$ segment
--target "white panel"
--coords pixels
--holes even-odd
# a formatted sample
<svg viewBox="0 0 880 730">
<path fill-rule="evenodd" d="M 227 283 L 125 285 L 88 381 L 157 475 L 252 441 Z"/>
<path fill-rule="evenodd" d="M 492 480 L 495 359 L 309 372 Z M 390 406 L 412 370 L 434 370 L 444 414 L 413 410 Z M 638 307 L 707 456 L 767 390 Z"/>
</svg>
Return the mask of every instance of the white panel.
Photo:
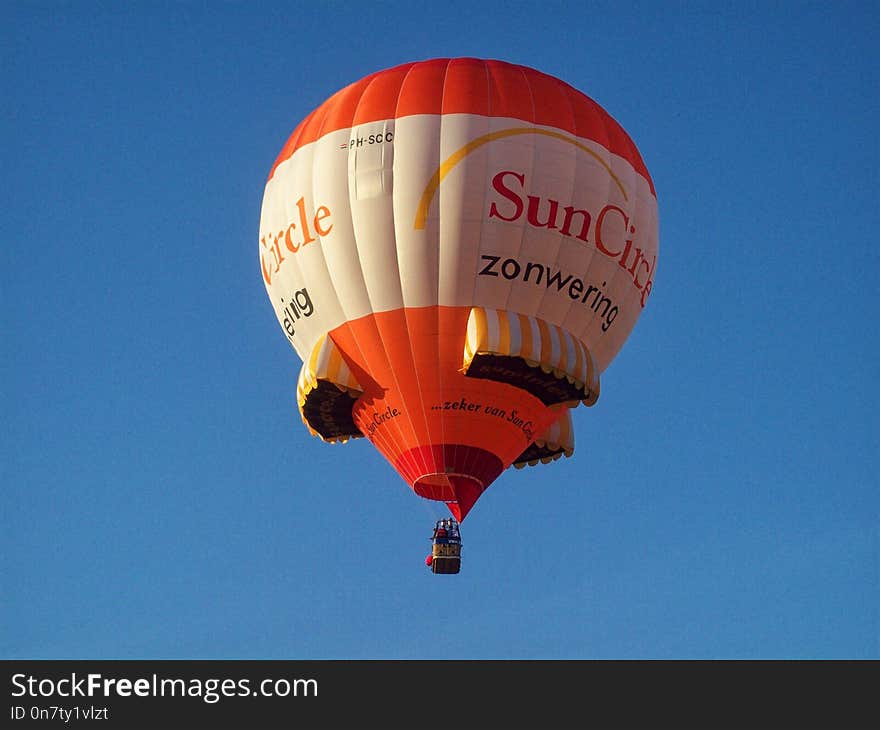
<svg viewBox="0 0 880 730">
<path fill-rule="evenodd" d="M 564 243 L 571 242 L 559 233 L 564 223 L 564 207 L 572 203 L 578 162 L 583 153 L 577 151 L 571 144 L 552 137 L 537 134 L 529 136 L 535 146 L 535 160 L 523 192 L 526 208 L 522 218 L 526 220 L 534 203 L 526 197 L 531 196 L 537 199 L 535 220 L 553 227 L 537 227 L 527 222 L 523 246 L 519 256 L 524 269 L 523 274 L 514 281 L 510 297 L 511 307 L 523 300 L 529 301 L 531 311 L 542 319 L 553 324 L 560 325 L 571 305 L 571 299 L 566 293 L 577 271 L 560 265 L 559 255 Z M 536 268 L 525 282 L 525 275 L 530 262 L 544 267 L 541 283 L 537 284 L 537 275 L 540 270 Z"/>
<path fill-rule="evenodd" d="M 456 154 L 462 154 L 465 147 L 489 132 L 489 119 L 474 115 L 455 114 L 443 116 L 440 139 L 440 164 L 449 166 L 431 205 L 439 214 L 439 303 L 443 305 L 470 304 L 474 287 L 473 272 L 477 271 L 480 241 L 483 225 L 483 203 L 486 193 L 485 179 L 488 161 L 486 144 L 475 148 L 454 164 Z"/>
<path fill-rule="evenodd" d="M 514 274 L 524 240 L 530 234 L 523 214 L 516 221 L 506 222 L 505 218 L 513 218 L 516 212 L 516 204 L 495 189 L 519 191 L 521 187 L 520 176 L 529 174 L 534 164 L 534 147 L 531 135 L 498 136 L 504 131 L 525 126 L 520 120 L 492 118 L 491 131 L 495 138 L 484 146 L 486 158 L 485 171 L 481 170 L 480 189 L 475 198 L 480 201 L 481 237 L 477 243 L 480 253 L 473 263 L 476 280 L 472 287 L 472 301 L 475 305 L 505 310 L 509 308 L 509 299 L 512 286 L 510 276 Z M 510 309 L 531 316 L 537 297 L 531 306 L 525 298 Z M 462 286 L 462 296 L 468 290 Z"/>
<path fill-rule="evenodd" d="M 608 295 L 618 307 L 618 312 L 609 326 L 607 313 L 604 319 L 596 316 L 585 329 L 585 339 L 593 343 L 593 350 L 600 371 L 604 370 L 620 350 L 643 309 L 643 298 L 646 306 L 650 305 L 650 295 L 645 296 L 642 288 L 637 287 L 635 280 L 642 286 L 656 271 L 658 247 L 657 202 L 645 180 L 635 173 L 632 182 L 634 205 L 630 223 L 637 231 L 629 236 L 632 241 L 630 251 L 625 261 L 626 267 L 618 267 Z"/>
<path fill-rule="evenodd" d="M 260 254 L 262 263 L 269 262 L 271 283 L 266 283 L 267 292 L 282 328 L 301 359 L 305 359 L 319 336 L 344 321 L 344 315 L 338 301 L 322 253 L 322 230 L 333 236 L 333 211 L 314 197 L 312 189 L 312 169 L 314 145 L 308 145 L 277 167 L 273 178 L 267 184 L 262 207 L 260 230 Z"/>
<path fill-rule="evenodd" d="M 439 260 L 439 208 L 435 205 L 428 210 L 428 217 L 423 221 L 419 219 L 419 209 L 426 186 L 440 165 L 440 117 L 436 115 L 414 115 L 396 120 L 394 143 L 395 151 L 393 172 L 395 181 L 393 197 L 395 233 L 403 301 L 406 307 L 432 306 L 438 304 Z"/>
<path fill-rule="evenodd" d="M 354 234 L 363 277 L 373 312 L 388 311 L 399 308 L 403 305 L 397 258 L 392 200 L 394 144 L 394 121 L 390 120 L 365 124 L 352 128 L 349 143 L 348 171 L 349 193 Z"/>
<path fill-rule="evenodd" d="M 371 310 L 357 249 L 350 207 L 348 168 L 349 164 L 349 130 L 345 129 L 328 134 L 315 143 L 314 159 L 312 172 L 315 198 L 323 202 L 332 212 L 333 231 L 321 240 L 331 280 L 346 320 L 354 319 L 368 314 Z"/>
</svg>

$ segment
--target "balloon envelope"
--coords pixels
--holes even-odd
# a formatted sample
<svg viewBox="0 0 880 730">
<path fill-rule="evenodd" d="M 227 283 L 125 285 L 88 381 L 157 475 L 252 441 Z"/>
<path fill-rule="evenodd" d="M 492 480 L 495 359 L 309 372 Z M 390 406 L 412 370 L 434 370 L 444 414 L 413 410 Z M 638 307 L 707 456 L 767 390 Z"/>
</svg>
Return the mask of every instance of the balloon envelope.
<svg viewBox="0 0 880 730">
<path fill-rule="evenodd" d="M 649 299 L 657 266 L 658 240 L 657 203 L 653 182 L 635 145 L 618 123 L 592 99 L 560 80 L 530 68 L 494 60 L 455 58 L 410 63 L 371 74 L 332 95 L 295 128 L 270 171 L 262 205 L 259 248 L 262 277 L 282 330 L 303 361 L 296 392 L 301 416 L 312 433 L 330 441 L 366 436 L 419 496 L 446 502 L 455 518 L 463 519 L 485 489 L 510 465 L 542 464 L 574 449 L 569 410 L 580 403 L 592 406 L 599 394 L 599 377 L 620 350 Z"/>
</svg>

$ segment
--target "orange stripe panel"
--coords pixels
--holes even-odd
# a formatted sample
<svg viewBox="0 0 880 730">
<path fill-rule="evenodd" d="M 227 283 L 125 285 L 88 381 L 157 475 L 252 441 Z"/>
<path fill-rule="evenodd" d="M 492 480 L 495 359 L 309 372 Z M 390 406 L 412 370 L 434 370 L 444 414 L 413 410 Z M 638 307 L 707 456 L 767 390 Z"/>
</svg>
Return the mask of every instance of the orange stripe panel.
<svg viewBox="0 0 880 730">
<path fill-rule="evenodd" d="M 447 66 L 444 83 L 442 90 L 442 114 L 468 113 L 487 116 L 491 113 L 489 105 L 489 81 L 484 62 L 471 58 L 459 58 L 450 60 Z"/>
<path fill-rule="evenodd" d="M 418 114 L 425 114 L 438 115 L 442 113 L 443 95 L 443 89 L 446 76 L 446 65 L 438 62 L 427 62 L 409 65 L 407 75 L 403 80 L 393 116 L 397 118 Z"/>
<path fill-rule="evenodd" d="M 415 114 L 438 114 L 438 108 L 443 114 L 462 113 L 519 119 L 526 122 L 553 127 L 579 137 L 593 140 L 625 159 L 647 180 L 653 193 L 653 183 L 639 152 L 626 132 L 605 110 L 584 94 L 558 79 L 531 68 L 494 60 L 458 58 L 432 60 L 405 64 L 373 73 L 335 93 L 307 117 L 291 134 L 268 175 L 271 180 L 278 165 L 293 155 L 296 150 L 330 132 L 349 128 L 355 124 L 392 119 Z"/>
<path fill-rule="evenodd" d="M 366 392 L 353 406 L 353 417 L 358 427 L 418 494 L 430 498 L 456 502 L 454 508 L 464 516 L 482 491 L 524 451 L 537 434 L 542 433 L 558 415 L 533 395 L 505 383 L 469 378 L 459 372 L 470 307 L 423 307 L 372 314 L 343 325 L 330 333 Z"/>
</svg>

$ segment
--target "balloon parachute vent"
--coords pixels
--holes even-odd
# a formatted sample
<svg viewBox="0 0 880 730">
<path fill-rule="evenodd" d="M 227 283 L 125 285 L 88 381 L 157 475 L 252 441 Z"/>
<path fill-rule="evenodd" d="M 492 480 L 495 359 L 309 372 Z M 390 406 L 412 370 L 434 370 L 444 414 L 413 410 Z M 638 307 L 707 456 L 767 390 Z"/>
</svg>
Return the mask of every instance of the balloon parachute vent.
<svg viewBox="0 0 880 730">
<path fill-rule="evenodd" d="M 432 551 L 426 562 L 433 574 L 456 574 L 460 572 L 461 556 L 461 540 L 459 524 L 455 519 L 443 519 L 436 522 L 432 537 Z"/>
</svg>

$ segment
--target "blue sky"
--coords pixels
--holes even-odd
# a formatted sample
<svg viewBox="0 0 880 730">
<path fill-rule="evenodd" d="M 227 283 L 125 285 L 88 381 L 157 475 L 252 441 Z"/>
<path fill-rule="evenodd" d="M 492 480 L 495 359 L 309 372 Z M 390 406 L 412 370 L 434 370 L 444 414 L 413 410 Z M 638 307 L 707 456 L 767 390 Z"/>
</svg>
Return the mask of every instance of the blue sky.
<svg viewBox="0 0 880 730">
<path fill-rule="evenodd" d="M 4 658 L 542 659 L 673 658 L 880 658 L 880 505 L 878 501 L 878 216 L 880 13 L 876 3 L 517 3 L 167 3 L 17 2 L 0 5 L 0 130 L 3 138 L 0 195 L 0 322 L 2 326 L 0 460 L 0 655 Z M 278 152 L 297 122 L 334 91 L 367 74 L 402 62 L 444 56 L 499 58 L 555 74 L 601 103 L 634 138 L 657 185 L 661 251 L 649 307 L 604 377 L 598 405 L 575 411 L 576 454 L 540 469 L 507 470 L 485 494 L 463 525 L 464 563 L 459 576 L 433 576 L 423 567 L 431 526 L 445 511 L 415 496 L 366 440 L 331 447 L 307 435 L 294 408 L 298 360 L 277 325 L 260 277 L 257 240 L 263 184 Z"/>
</svg>

